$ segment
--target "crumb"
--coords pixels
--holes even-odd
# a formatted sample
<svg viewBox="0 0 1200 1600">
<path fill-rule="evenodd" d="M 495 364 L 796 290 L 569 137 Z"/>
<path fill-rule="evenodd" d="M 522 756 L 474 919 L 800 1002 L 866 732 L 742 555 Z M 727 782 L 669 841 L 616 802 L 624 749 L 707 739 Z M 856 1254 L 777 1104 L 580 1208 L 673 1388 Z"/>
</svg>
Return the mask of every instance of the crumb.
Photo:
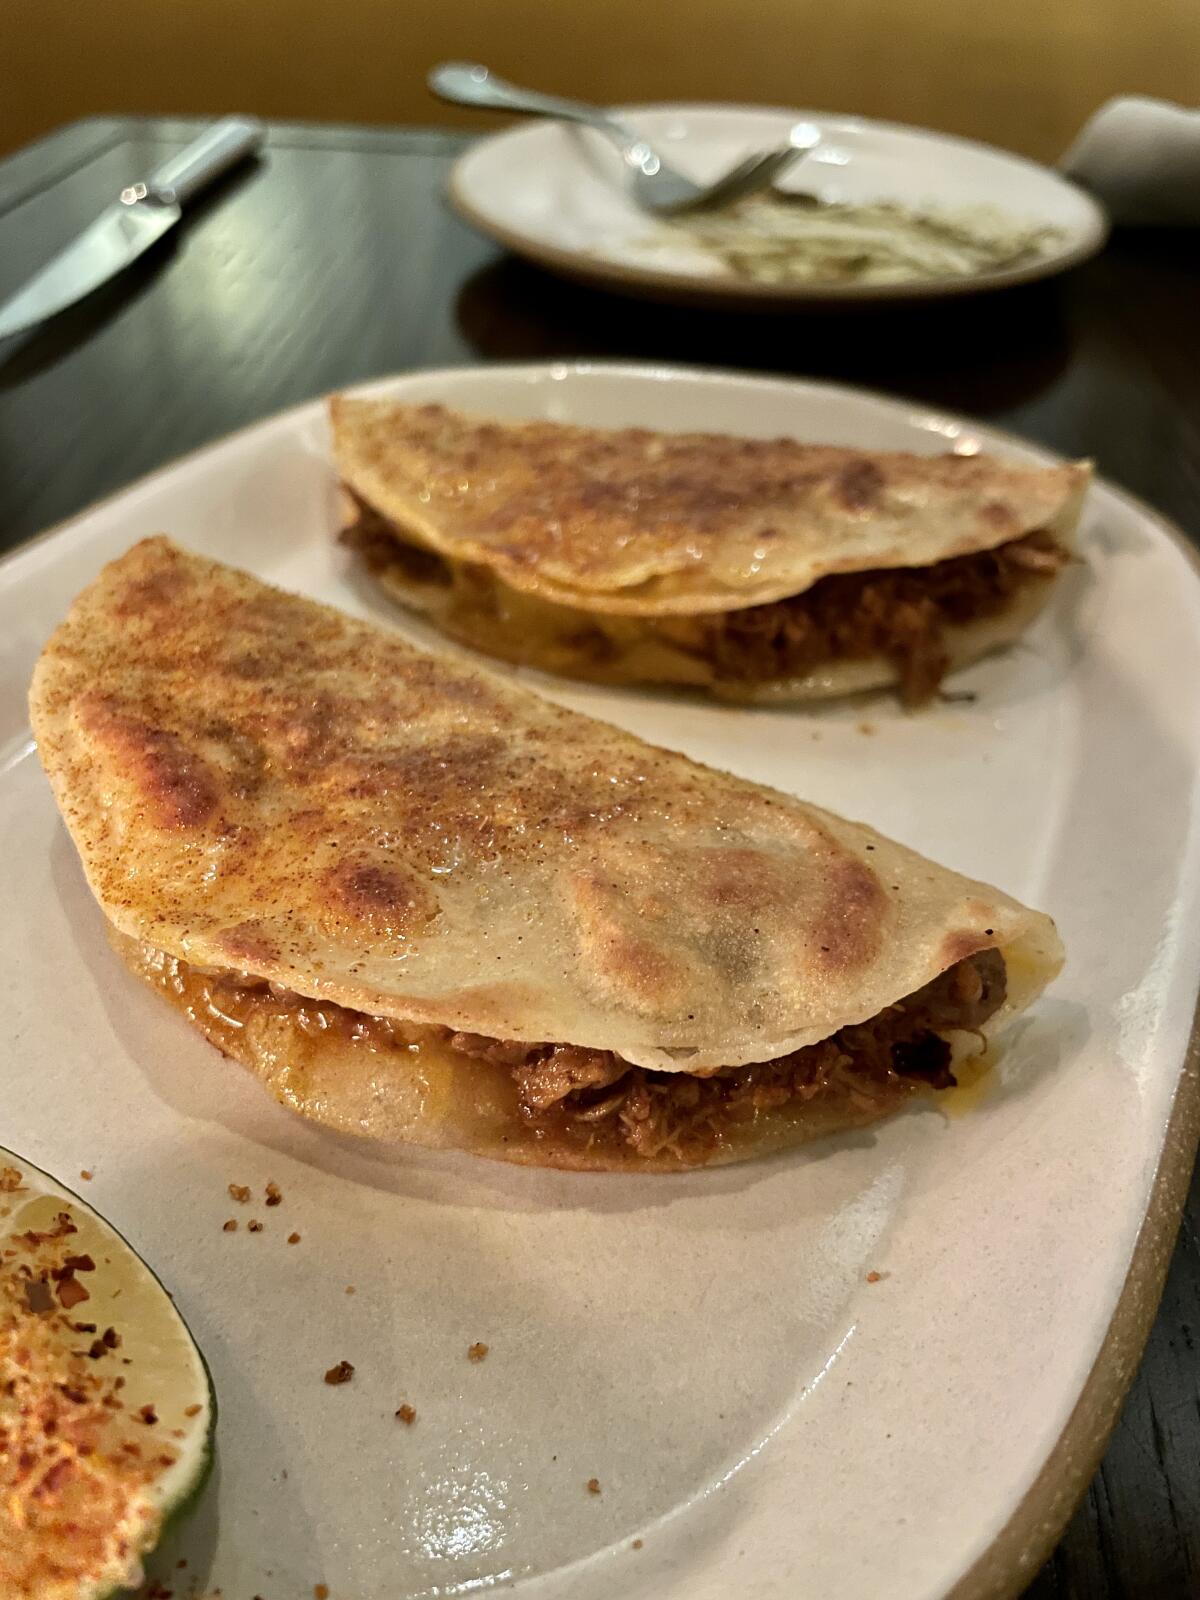
<svg viewBox="0 0 1200 1600">
<path fill-rule="evenodd" d="M 881 1281 L 882 1274 L 876 1270 L 871 1270 L 866 1275 L 866 1281 L 873 1284 Z"/>
<path fill-rule="evenodd" d="M 300 1242 L 302 1236 L 297 1232 L 293 1232 L 288 1237 L 286 1242 L 290 1245 L 293 1245 Z"/>
<path fill-rule="evenodd" d="M 411 1425 L 415 1420 L 417 1415 L 415 1409 L 410 1405 L 406 1403 L 400 1406 L 395 1413 L 395 1418 L 407 1425 Z"/>
<path fill-rule="evenodd" d="M 328 1600 L 329 1594 L 328 1586 L 322 1583 L 315 1585 L 313 1590 L 314 1600 Z"/>
<path fill-rule="evenodd" d="M 228 1232 L 236 1231 L 238 1227 L 237 1219 L 231 1218 L 224 1222 L 223 1227 L 223 1231 Z"/>
<path fill-rule="evenodd" d="M 76 1306 L 90 1299 L 90 1293 L 72 1276 L 68 1273 L 58 1283 L 58 1299 L 64 1310 L 69 1311 Z"/>
<path fill-rule="evenodd" d="M 248 1232 L 253 1233 L 258 1233 L 263 1231 L 264 1226 L 262 1222 L 256 1219 L 251 1219 L 247 1225 Z"/>
<path fill-rule="evenodd" d="M 469 1360 L 476 1363 L 483 1361 L 489 1353 L 489 1347 L 486 1343 L 476 1342 L 469 1347 L 467 1354 Z"/>
<path fill-rule="evenodd" d="M 278 1206 L 282 1201 L 283 1196 L 277 1185 L 272 1181 L 268 1181 L 265 1187 L 265 1202 L 268 1207 Z"/>
<path fill-rule="evenodd" d="M 18 1169 L 6 1166 L 0 1169 L 0 1193 L 15 1193 L 23 1187 L 23 1175 Z"/>
<path fill-rule="evenodd" d="M 632 1548 L 635 1550 L 639 1550 L 643 1548 L 643 1540 L 640 1538 L 635 1538 L 632 1542 Z"/>
<path fill-rule="evenodd" d="M 356 1289 L 354 1285 L 347 1285 L 344 1291 L 346 1295 L 353 1295 L 356 1293 Z"/>
<path fill-rule="evenodd" d="M 251 1197 L 251 1191 L 249 1186 L 230 1183 L 228 1186 L 228 1192 L 231 1198 L 240 1203 L 245 1203 L 249 1201 Z"/>
<path fill-rule="evenodd" d="M 354 1375 L 355 1367 L 348 1361 L 343 1359 L 334 1366 L 326 1371 L 324 1375 L 325 1384 L 338 1385 L 349 1382 Z"/>
<path fill-rule="evenodd" d="M 79 1174 L 80 1179 L 84 1181 L 92 1181 L 93 1177 L 93 1171 L 86 1169 L 82 1169 Z"/>
<path fill-rule="evenodd" d="M 180 1558 L 176 1564 L 177 1569 L 181 1570 L 186 1568 L 188 1564 L 187 1558 Z"/>
<path fill-rule="evenodd" d="M 599 1480 L 594 1477 L 587 1481 L 587 1491 L 593 1495 L 599 1495 L 601 1492 L 601 1486 Z"/>
<path fill-rule="evenodd" d="M 857 729 L 861 734 L 870 736 L 875 734 L 876 730 L 875 726 L 871 723 L 864 720 L 857 723 Z"/>
<path fill-rule="evenodd" d="M 184 1413 L 186 1417 L 193 1417 L 199 1414 L 203 1408 L 200 1403 L 195 1403 L 185 1408 Z"/>
<path fill-rule="evenodd" d="M 48 1283 L 40 1279 L 28 1279 L 23 1282 L 28 1311 L 39 1315 L 53 1310 L 53 1298 Z M 95 1328 L 94 1324 L 88 1326 Z"/>
<path fill-rule="evenodd" d="M 159 1421 L 158 1416 L 153 1404 L 146 1404 L 140 1408 L 137 1414 L 144 1424 L 149 1426 L 154 1425 Z"/>
</svg>

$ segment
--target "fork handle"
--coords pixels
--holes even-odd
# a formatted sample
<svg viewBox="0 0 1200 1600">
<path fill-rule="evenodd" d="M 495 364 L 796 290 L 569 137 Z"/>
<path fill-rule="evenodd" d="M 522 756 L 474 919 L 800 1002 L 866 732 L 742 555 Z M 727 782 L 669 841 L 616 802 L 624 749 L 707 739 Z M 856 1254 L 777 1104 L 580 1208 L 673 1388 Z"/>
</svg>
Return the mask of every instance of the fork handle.
<svg viewBox="0 0 1200 1600">
<path fill-rule="evenodd" d="M 591 126 L 615 140 L 624 151 L 639 143 L 636 135 L 616 118 L 597 107 L 584 102 L 545 94 L 513 85 L 480 64 L 454 62 L 440 64 L 429 73 L 427 81 L 429 89 L 441 99 L 464 106 L 555 118 Z"/>
</svg>

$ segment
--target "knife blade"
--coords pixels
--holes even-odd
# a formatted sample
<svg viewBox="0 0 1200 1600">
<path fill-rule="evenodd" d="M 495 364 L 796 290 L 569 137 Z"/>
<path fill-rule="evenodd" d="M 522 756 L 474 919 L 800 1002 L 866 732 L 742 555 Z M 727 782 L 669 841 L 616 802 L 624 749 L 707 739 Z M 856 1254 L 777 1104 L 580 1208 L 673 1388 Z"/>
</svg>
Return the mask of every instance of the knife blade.
<svg viewBox="0 0 1200 1600">
<path fill-rule="evenodd" d="M 255 118 L 229 117 L 213 125 L 145 181 L 132 184 L 96 220 L 44 266 L 17 293 L 0 306 L 0 339 L 19 333 L 74 304 L 129 266 L 181 219 L 183 204 L 218 176 L 259 148 L 265 137 L 265 127 Z"/>
</svg>

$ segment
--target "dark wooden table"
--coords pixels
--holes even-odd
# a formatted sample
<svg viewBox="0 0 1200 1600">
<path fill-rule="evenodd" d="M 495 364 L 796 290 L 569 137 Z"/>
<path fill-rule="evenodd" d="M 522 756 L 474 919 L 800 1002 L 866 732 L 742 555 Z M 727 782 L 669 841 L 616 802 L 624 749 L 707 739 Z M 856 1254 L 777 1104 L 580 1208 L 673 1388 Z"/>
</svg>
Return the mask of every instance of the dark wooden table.
<svg viewBox="0 0 1200 1600">
<path fill-rule="evenodd" d="M 466 141 L 440 133 L 287 126 L 274 128 L 262 163 L 232 176 L 195 206 L 188 222 L 120 279 L 0 356 L 0 547 L 17 543 L 178 454 L 307 397 L 377 374 L 436 364 L 585 355 L 661 359 L 831 377 L 899 393 L 983 417 L 1072 456 L 1093 456 L 1100 470 L 1200 536 L 1200 234 L 1134 233 L 1116 237 L 1101 257 L 1061 280 L 999 295 L 886 311 L 784 317 L 704 313 L 625 300 L 561 283 L 502 254 L 453 218 L 440 198 L 449 164 Z M 1104 1462 L 1055 1554 L 1027 1593 L 1035 1600 L 1171 1600 L 1200 1593 L 1200 1186 L 1194 1184 L 1155 1329 Z M 75 124 L 0 164 L 0 299 L 116 194 L 194 133 L 194 122 L 104 120 Z"/>
</svg>

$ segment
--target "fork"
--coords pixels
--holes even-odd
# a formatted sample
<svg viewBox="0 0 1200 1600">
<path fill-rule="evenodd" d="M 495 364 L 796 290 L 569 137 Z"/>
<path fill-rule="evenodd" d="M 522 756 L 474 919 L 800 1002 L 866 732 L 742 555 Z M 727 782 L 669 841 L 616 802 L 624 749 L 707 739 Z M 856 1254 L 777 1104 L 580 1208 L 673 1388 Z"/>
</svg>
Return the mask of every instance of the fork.
<svg viewBox="0 0 1200 1600">
<path fill-rule="evenodd" d="M 646 211 L 665 216 L 722 208 L 771 186 L 785 169 L 819 143 L 819 131 L 810 124 L 797 124 L 786 146 L 749 155 L 707 185 L 695 183 L 666 164 L 647 141 L 614 115 L 588 103 L 544 94 L 515 86 L 479 64 L 451 62 L 438 65 L 427 75 L 428 88 L 439 98 L 458 105 L 540 116 L 584 124 L 602 133 L 616 145 L 631 176 L 632 197 Z"/>
</svg>

